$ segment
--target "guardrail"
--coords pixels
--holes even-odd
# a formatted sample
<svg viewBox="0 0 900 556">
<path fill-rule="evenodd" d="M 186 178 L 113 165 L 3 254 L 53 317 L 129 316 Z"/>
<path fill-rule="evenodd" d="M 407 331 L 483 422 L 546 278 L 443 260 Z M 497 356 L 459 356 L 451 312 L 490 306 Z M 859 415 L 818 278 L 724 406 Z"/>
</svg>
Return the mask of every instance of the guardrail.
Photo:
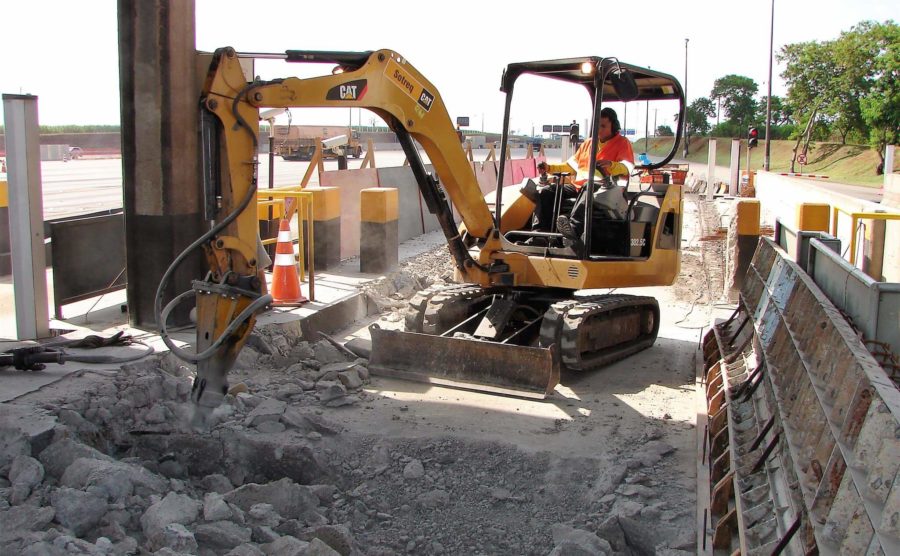
<svg viewBox="0 0 900 556">
<path fill-rule="evenodd" d="M 836 237 L 838 233 L 839 213 L 843 213 L 851 217 L 851 232 L 849 250 L 849 260 L 851 264 L 856 265 L 856 248 L 858 237 L 859 221 L 864 219 L 871 220 L 900 220 L 900 214 L 883 212 L 855 211 L 849 211 L 841 207 L 832 206 L 832 222 L 831 233 Z"/>
</svg>

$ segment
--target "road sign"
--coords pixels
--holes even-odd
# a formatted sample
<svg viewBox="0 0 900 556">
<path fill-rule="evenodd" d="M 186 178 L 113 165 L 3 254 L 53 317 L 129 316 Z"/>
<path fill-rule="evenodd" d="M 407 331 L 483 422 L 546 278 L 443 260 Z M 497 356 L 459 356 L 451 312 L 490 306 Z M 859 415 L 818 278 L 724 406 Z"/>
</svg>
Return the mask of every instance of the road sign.
<svg viewBox="0 0 900 556">
<path fill-rule="evenodd" d="M 468 127 L 470 124 L 469 117 L 459 116 L 457 118 L 457 125 L 463 127 Z"/>
<path fill-rule="evenodd" d="M 806 153 L 800 153 L 797 158 L 798 163 L 802 165 L 806 165 L 807 163 L 807 158 Z"/>
<path fill-rule="evenodd" d="M 636 133 L 635 129 L 625 129 L 625 135 L 627 136 L 631 135 L 632 136 L 636 134 Z"/>
</svg>

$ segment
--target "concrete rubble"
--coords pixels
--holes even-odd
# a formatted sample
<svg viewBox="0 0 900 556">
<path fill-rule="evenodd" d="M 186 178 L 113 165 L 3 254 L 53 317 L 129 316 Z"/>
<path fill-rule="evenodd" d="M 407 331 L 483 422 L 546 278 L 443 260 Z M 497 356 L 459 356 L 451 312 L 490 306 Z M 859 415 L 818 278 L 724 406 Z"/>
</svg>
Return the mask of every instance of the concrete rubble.
<svg viewBox="0 0 900 556">
<path fill-rule="evenodd" d="M 546 451 L 527 451 L 510 444 L 451 434 L 404 437 L 357 433 L 337 424 L 336 415 L 372 407 L 377 401 L 365 359 L 351 359 L 326 341 L 311 341 L 274 326 L 255 330 L 231 375 L 232 386 L 222 406 L 202 415 L 189 401 L 192 370 L 168 355 L 126 366 L 113 377 L 85 375 L 60 382 L 14 403 L 49 423 L 40 435 L 21 434 L 13 420 L 4 418 L 0 430 L 0 554 L 315 555 L 474 554 L 595 555 L 685 554 L 694 549 L 693 481 L 671 462 L 676 450 L 656 423 L 639 435 L 625 429 L 619 442 L 597 447 L 596 457 L 584 458 Z M 441 246 L 367 289 L 386 321 L 401 321 L 406 300 L 417 290 L 450 277 L 452 269 L 446 248 Z M 550 436 L 562 425 L 538 432 Z"/>
</svg>

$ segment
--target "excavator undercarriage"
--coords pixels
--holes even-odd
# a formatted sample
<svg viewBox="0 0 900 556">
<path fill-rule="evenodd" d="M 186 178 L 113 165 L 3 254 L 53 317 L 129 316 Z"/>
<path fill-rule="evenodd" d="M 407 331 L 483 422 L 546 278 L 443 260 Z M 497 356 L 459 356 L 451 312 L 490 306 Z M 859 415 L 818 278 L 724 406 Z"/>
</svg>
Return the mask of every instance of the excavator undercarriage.
<svg viewBox="0 0 900 556">
<path fill-rule="evenodd" d="M 485 288 L 468 284 L 430 286 L 410 300 L 405 319 L 406 332 L 383 330 L 375 324 L 370 330 L 374 347 L 369 367 L 373 373 L 419 381 L 520 396 L 542 398 L 552 393 L 563 371 L 587 371 L 607 365 L 654 345 L 659 327 L 659 309 L 656 300 L 650 297 L 615 294 L 576 297 L 564 290 Z"/>
</svg>

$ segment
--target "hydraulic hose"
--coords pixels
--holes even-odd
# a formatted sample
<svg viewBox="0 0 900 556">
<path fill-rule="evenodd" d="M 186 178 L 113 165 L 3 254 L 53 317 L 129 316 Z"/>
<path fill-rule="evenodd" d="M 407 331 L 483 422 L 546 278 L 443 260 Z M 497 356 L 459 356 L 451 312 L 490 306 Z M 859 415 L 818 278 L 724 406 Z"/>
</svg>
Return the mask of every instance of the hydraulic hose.
<svg viewBox="0 0 900 556">
<path fill-rule="evenodd" d="M 176 356 L 188 362 L 195 363 L 210 358 L 228 335 L 235 330 L 258 309 L 270 303 L 272 299 L 270 295 L 262 296 L 253 301 L 226 329 L 224 333 L 204 352 L 194 355 L 176 346 L 169 336 L 166 323 L 167 317 L 173 309 L 189 295 L 194 294 L 193 289 L 176 296 L 163 310 L 162 305 L 163 293 L 177 267 L 181 265 L 190 253 L 204 244 L 230 224 L 245 210 L 254 199 L 258 187 L 255 172 L 244 198 L 234 210 L 180 253 L 168 268 L 160 281 L 154 301 L 154 312 L 162 341 Z M 258 140 L 250 127 L 238 112 L 237 105 L 256 83 L 250 83 L 235 98 L 232 104 L 232 112 L 241 128 L 245 129 L 251 136 L 255 150 L 258 145 Z"/>
</svg>

